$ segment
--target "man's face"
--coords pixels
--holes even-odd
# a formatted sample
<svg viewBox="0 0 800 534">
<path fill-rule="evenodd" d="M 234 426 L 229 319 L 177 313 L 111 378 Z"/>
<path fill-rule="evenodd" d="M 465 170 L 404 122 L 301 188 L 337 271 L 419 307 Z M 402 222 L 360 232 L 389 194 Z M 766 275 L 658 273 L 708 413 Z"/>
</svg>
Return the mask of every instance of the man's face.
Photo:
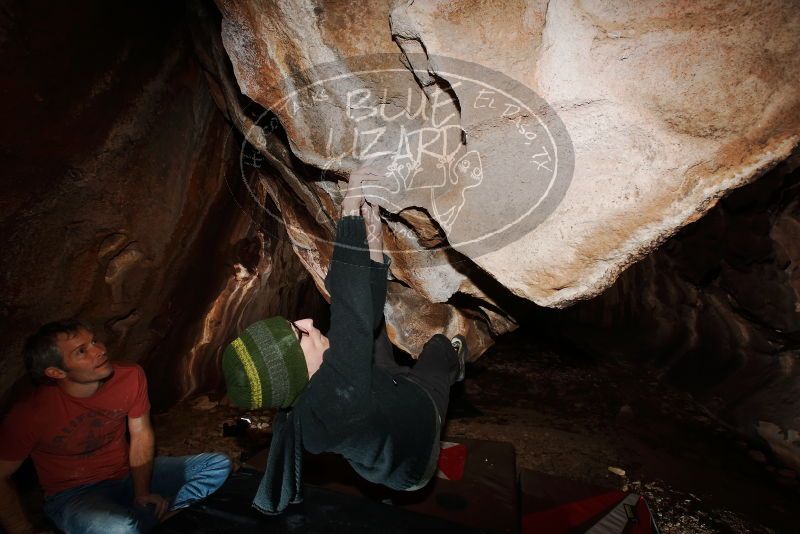
<svg viewBox="0 0 800 534">
<path fill-rule="evenodd" d="M 323 335 L 319 329 L 315 328 L 312 319 L 307 318 L 298 320 L 293 322 L 295 329 L 295 334 L 298 338 L 300 345 L 305 357 L 307 366 L 309 373 L 309 379 L 319 368 L 323 360 L 323 353 L 331 346 L 328 338 Z"/>
<path fill-rule="evenodd" d="M 61 334 L 56 338 L 56 343 L 63 357 L 63 370 L 50 366 L 46 371 L 47 375 L 57 380 L 66 379 L 78 383 L 90 383 L 105 379 L 113 373 L 113 369 L 106 355 L 106 348 L 102 343 L 95 341 L 93 333 L 84 329 L 80 329 L 72 335 Z"/>
</svg>

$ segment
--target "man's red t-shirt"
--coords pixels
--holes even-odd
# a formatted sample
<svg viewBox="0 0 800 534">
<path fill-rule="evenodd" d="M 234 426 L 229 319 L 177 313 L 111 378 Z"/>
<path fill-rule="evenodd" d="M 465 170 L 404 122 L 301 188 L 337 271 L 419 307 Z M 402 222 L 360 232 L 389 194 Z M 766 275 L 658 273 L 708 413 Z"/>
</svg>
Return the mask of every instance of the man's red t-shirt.
<svg viewBox="0 0 800 534">
<path fill-rule="evenodd" d="M 0 459 L 11 461 L 23 460 L 30 454 L 36 468 L 40 482 L 47 496 L 81 485 L 105 480 L 122 478 L 129 473 L 128 443 L 126 439 L 127 417 L 139 418 L 149 410 L 146 377 L 141 367 L 135 364 L 113 363 L 114 373 L 91 397 L 78 398 L 67 395 L 56 385 L 40 385 L 26 398 L 14 406 L 0 427 Z"/>
</svg>

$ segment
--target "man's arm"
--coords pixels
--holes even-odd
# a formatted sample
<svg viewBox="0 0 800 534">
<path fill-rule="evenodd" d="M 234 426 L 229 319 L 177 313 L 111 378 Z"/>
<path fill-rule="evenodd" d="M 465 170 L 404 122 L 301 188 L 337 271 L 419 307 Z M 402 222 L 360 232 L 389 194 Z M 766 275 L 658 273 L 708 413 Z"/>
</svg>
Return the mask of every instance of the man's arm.
<svg viewBox="0 0 800 534">
<path fill-rule="evenodd" d="M 36 532 L 35 528 L 28 520 L 21 505 L 14 483 L 10 479 L 11 475 L 17 471 L 23 461 L 14 461 L 0 460 L 0 525 L 10 534 L 27 534 Z"/>
<path fill-rule="evenodd" d="M 371 382 L 374 329 L 370 283 L 370 261 L 365 222 L 361 215 L 361 206 L 364 202 L 361 184 L 365 174 L 362 168 L 351 174 L 347 192 L 342 205 L 342 215 L 337 225 L 336 240 L 325 283 L 331 297 L 330 314 L 330 328 L 327 334 L 331 346 L 325 352 L 323 363 L 304 393 L 319 421 L 327 421 L 334 425 L 343 417 L 351 415 L 355 407 L 362 406 L 366 401 Z"/>
<path fill-rule="evenodd" d="M 387 274 L 390 262 L 389 258 L 385 257 L 384 261 L 380 263 L 371 260 L 370 279 L 371 292 L 373 311 L 373 322 L 375 331 L 378 331 L 381 327 L 382 322 L 384 318 L 384 311 L 387 289 Z"/>
<path fill-rule="evenodd" d="M 383 319 L 387 285 L 386 281 L 390 260 L 384 253 L 382 226 L 382 222 L 379 215 L 379 207 L 365 202 L 361 207 L 361 214 L 365 221 L 369 248 L 370 264 L 370 281 L 373 311 L 373 321 L 375 330 L 379 329 Z"/>
<path fill-rule="evenodd" d="M 370 260 L 382 264 L 384 260 L 383 249 L 382 221 L 379 215 L 379 206 L 373 206 L 365 201 L 360 208 L 360 214 L 364 220 L 366 227 L 367 240 L 369 248 L 369 254 Z"/>
<path fill-rule="evenodd" d="M 128 427 L 130 435 L 130 445 L 129 458 L 131 474 L 134 490 L 134 502 L 141 506 L 154 505 L 156 514 L 159 518 L 166 512 L 168 504 L 164 498 L 158 495 L 149 493 L 153 467 L 154 453 L 154 435 L 148 410 L 143 415 L 137 418 L 128 417 Z"/>
</svg>

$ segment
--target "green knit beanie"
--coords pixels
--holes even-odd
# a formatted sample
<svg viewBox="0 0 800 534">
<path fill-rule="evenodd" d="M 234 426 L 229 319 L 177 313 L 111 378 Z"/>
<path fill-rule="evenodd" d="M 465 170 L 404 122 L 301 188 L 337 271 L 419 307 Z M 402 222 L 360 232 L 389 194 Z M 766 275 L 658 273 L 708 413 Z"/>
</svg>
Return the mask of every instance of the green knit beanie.
<svg viewBox="0 0 800 534">
<path fill-rule="evenodd" d="M 222 365 L 229 397 L 233 403 L 239 407 L 253 409 L 268 407 L 277 407 L 286 408 L 292 405 L 309 380 L 305 358 L 298 340 L 290 323 L 284 317 L 276 316 L 255 323 L 247 328 L 225 348 L 222 360 Z"/>
</svg>

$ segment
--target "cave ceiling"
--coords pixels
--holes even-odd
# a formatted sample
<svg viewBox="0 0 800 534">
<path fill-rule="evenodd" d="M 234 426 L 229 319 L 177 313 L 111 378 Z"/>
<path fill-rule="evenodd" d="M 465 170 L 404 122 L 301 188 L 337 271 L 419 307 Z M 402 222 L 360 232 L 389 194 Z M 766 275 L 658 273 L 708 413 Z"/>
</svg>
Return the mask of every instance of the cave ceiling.
<svg viewBox="0 0 800 534">
<path fill-rule="evenodd" d="M 492 336 L 515 329 L 516 322 L 503 302 L 516 298 L 559 309 L 603 293 L 625 269 L 712 208 L 727 192 L 753 181 L 795 151 L 800 137 L 800 44 L 796 34 L 800 18 L 794 2 L 597 2 L 593 1 L 405 2 L 284 1 L 216 1 L 222 15 L 221 30 L 206 17 L 199 25 L 200 49 L 215 99 L 244 137 L 243 163 L 257 153 L 269 168 L 264 180 L 299 257 L 321 291 L 343 187 L 350 171 L 365 161 L 373 165 L 375 178 L 366 194 L 381 206 L 392 264 L 387 317 L 393 342 L 414 354 L 433 331 L 469 331 L 473 359 L 490 346 Z"/>
</svg>

